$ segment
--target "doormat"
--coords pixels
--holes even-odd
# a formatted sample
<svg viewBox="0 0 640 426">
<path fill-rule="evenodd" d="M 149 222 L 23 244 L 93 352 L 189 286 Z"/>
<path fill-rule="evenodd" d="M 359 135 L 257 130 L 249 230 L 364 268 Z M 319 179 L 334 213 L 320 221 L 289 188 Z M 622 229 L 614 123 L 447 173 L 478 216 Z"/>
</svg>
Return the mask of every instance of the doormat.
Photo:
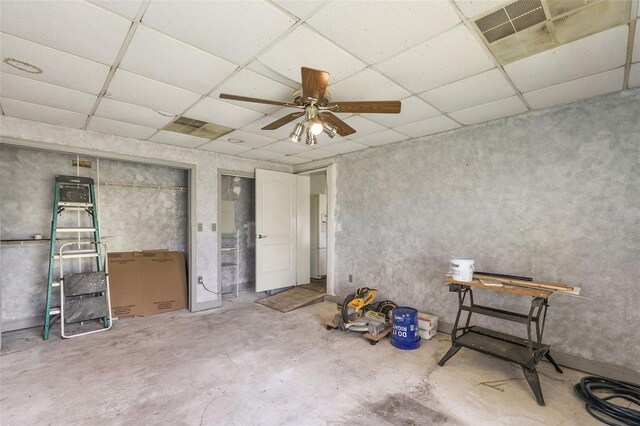
<svg viewBox="0 0 640 426">
<path fill-rule="evenodd" d="M 324 300 L 325 294 L 298 286 L 280 293 L 257 300 L 256 302 L 265 306 L 276 310 L 285 313 L 311 304 L 320 302 Z"/>
</svg>

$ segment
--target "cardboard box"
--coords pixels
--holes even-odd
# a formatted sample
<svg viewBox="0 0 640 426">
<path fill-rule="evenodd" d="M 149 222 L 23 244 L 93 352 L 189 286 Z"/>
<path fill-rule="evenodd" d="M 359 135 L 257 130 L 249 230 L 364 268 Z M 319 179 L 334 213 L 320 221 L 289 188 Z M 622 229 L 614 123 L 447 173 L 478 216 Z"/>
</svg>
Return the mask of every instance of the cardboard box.
<svg viewBox="0 0 640 426">
<path fill-rule="evenodd" d="M 419 312 L 418 314 L 419 330 L 428 330 L 437 329 L 438 325 L 438 316 L 428 314 Z"/>
<path fill-rule="evenodd" d="M 148 316 L 160 313 L 178 310 L 187 308 L 187 283 L 185 259 L 182 253 L 165 250 L 151 250 L 139 252 L 117 252 L 108 254 L 108 265 L 112 311 L 112 315 L 116 317 L 137 316 Z"/>
</svg>

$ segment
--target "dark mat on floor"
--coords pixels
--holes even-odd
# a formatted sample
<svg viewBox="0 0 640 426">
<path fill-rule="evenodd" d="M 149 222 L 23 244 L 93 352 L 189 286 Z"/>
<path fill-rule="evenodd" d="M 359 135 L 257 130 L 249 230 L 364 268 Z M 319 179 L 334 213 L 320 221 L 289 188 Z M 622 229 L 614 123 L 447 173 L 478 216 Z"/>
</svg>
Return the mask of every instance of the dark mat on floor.
<svg viewBox="0 0 640 426">
<path fill-rule="evenodd" d="M 257 300 L 256 302 L 265 306 L 279 311 L 284 313 L 309 305 L 313 303 L 317 303 L 324 300 L 325 294 L 298 286 L 280 293 Z"/>
</svg>

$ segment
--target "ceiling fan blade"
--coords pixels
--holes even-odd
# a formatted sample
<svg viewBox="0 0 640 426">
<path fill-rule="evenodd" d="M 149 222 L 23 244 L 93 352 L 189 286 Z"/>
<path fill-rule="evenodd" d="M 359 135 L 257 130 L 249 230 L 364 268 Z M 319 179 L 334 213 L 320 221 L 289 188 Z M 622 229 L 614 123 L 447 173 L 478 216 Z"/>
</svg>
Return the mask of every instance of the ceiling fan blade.
<svg viewBox="0 0 640 426">
<path fill-rule="evenodd" d="M 330 74 L 324 71 L 303 67 L 301 69 L 302 84 L 303 98 L 313 98 L 319 101 L 323 99 L 330 78 Z"/>
<path fill-rule="evenodd" d="M 257 98 L 248 97 L 223 93 L 222 93 L 218 96 L 222 99 L 234 100 L 239 101 L 258 103 L 265 104 L 280 106 L 288 106 L 297 107 L 297 105 L 288 102 L 268 100 Z"/>
<path fill-rule="evenodd" d="M 354 101 L 352 102 L 333 102 L 328 104 L 326 108 L 334 112 L 345 113 L 385 113 L 396 114 L 401 112 L 401 101 Z"/>
<path fill-rule="evenodd" d="M 296 112 L 287 115 L 263 127 L 262 130 L 274 130 L 298 118 L 303 115 L 304 115 L 304 112 Z"/>
<path fill-rule="evenodd" d="M 321 112 L 320 117 L 327 122 L 338 129 L 337 133 L 342 137 L 350 135 L 357 132 L 346 123 L 342 120 L 333 114 L 329 112 Z"/>
</svg>

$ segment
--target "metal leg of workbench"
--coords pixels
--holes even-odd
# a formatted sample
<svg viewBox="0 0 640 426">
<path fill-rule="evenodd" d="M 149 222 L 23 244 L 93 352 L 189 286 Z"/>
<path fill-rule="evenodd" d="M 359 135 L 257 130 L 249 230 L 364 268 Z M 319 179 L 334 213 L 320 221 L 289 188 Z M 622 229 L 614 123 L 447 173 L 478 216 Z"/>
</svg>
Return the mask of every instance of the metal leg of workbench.
<svg viewBox="0 0 640 426">
<path fill-rule="evenodd" d="M 456 340 L 458 332 L 459 323 L 463 309 L 462 308 L 467 295 L 469 293 L 471 306 L 473 303 L 473 296 L 471 288 L 459 286 L 454 288 L 458 295 L 459 307 L 451 335 L 452 345 L 451 347 L 438 363 L 439 366 L 442 366 L 462 348 L 456 344 Z M 469 311 L 465 323 L 465 331 L 469 328 L 471 313 Z"/>
<path fill-rule="evenodd" d="M 438 363 L 438 365 L 442 367 L 445 363 L 461 349 L 461 346 L 458 346 L 454 344 L 451 347 L 443 357 Z"/>
<path fill-rule="evenodd" d="M 558 373 L 563 374 L 563 370 L 560 367 L 552 357 L 548 351 L 545 355 L 545 358 L 553 365 L 555 369 Z"/>
<path fill-rule="evenodd" d="M 538 374 L 535 368 L 528 368 L 523 366 L 522 368 L 524 373 L 525 378 L 527 381 L 535 396 L 537 403 L 541 406 L 545 406 L 545 404 L 539 379 Z"/>
</svg>

